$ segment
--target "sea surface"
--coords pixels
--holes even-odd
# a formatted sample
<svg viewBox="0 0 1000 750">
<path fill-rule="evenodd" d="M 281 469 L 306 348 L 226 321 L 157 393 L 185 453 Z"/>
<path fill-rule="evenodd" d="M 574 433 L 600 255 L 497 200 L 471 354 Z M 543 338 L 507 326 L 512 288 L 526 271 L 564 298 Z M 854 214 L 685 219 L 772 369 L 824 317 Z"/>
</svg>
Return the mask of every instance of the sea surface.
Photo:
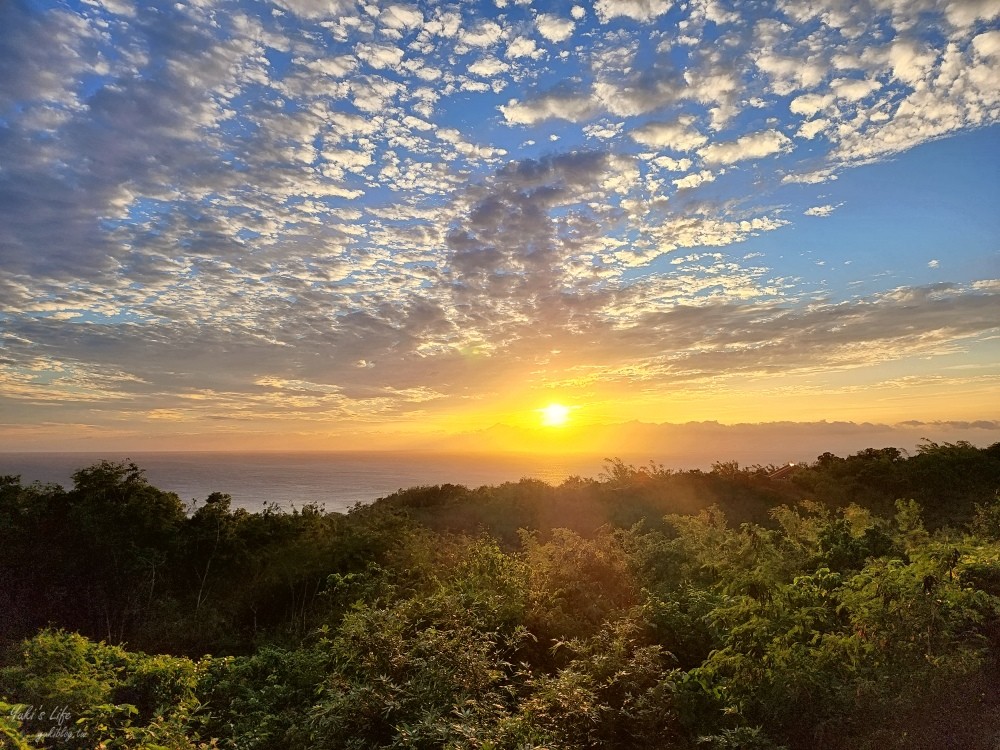
<svg viewBox="0 0 1000 750">
<path fill-rule="evenodd" d="M 343 511 L 358 503 L 368 503 L 406 487 L 450 483 L 474 487 L 518 481 L 526 476 L 557 485 L 569 476 L 598 477 L 604 466 L 602 458 L 589 456 L 557 457 L 530 455 L 479 456 L 381 452 L 237 453 L 192 452 L 124 453 L 0 453 L 0 475 L 19 474 L 24 484 L 36 481 L 72 488 L 72 473 L 102 460 L 131 460 L 144 470 L 148 482 L 161 489 L 176 492 L 185 503 L 202 502 L 212 491 L 231 494 L 234 506 L 256 511 L 271 503 L 288 510 L 308 504 L 320 505 L 327 511 Z"/>
</svg>

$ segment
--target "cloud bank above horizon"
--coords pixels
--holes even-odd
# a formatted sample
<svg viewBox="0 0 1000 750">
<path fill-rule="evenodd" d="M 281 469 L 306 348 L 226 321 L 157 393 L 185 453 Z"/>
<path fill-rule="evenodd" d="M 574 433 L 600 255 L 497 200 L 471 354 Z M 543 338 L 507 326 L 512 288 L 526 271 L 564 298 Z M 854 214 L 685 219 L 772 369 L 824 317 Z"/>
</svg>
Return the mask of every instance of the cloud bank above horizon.
<svg viewBox="0 0 1000 750">
<path fill-rule="evenodd" d="M 862 418 L 972 419 L 1000 417 L 1000 218 L 1000 0 L 858 0 L 819 3 L 638 0 L 554 3 L 357 3 L 346 0 L 140 2 L 104 0 L 58 3 L 15 1 L 0 7 L 0 445 L 15 446 L 27 435 L 109 436 L 292 431 L 326 435 L 490 424 L 550 396 L 591 406 L 595 424 L 650 416 L 660 421 Z"/>
</svg>

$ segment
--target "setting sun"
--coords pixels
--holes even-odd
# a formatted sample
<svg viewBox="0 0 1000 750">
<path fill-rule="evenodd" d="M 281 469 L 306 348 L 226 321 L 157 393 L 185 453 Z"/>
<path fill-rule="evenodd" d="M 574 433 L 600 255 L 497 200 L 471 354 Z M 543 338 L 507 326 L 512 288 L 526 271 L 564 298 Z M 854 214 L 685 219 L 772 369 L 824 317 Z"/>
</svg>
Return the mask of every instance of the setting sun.
<svg viewBox="0 0 1000 750">
<path fill-rule="evenodd" d="M 543 425 L 548 426 L 561 426 L 566 424 L 569 417 L 570 409 L 560 404 L 551 404 L 539 410 L 541 412 Z"/>
</svg>

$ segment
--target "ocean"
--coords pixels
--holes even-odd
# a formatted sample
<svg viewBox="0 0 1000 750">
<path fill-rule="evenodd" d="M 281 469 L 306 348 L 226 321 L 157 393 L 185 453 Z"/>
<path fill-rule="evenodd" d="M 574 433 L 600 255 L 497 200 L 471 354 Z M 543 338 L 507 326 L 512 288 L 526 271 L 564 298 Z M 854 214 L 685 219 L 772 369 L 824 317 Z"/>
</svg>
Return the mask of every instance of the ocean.
<svg viewBox="0 0 1000 750">
<path fill-rule="evenodd" d="M 368 503 L 399 490 L 415 486 L 451 483 L 474 487 L 517 481 L 528 476 L 556 485 L 571 476 L 597 477 L 604 467 L 603 459 L 595 456 L 555 457 L 532 455 L 473 456 L 387 452 L 312 452 L 282 453 L 161 452 L 124 454 L 112 453 L 0 453 L 0 475 L 20 475 L 23 484 L 36 481 L 72 487 L 72 474 L 103 459 L 119 461 L 129 458 L 143 469 L 149 482 L 160 489 L 176 492 L 184 502 L 202 501 L 213 491 L 231 494 L 234 506 L 258 511 L 271 502 L 288 511 L 312 503 L 330 511 L 343 511 L 358 503 Z"/>
</svg>

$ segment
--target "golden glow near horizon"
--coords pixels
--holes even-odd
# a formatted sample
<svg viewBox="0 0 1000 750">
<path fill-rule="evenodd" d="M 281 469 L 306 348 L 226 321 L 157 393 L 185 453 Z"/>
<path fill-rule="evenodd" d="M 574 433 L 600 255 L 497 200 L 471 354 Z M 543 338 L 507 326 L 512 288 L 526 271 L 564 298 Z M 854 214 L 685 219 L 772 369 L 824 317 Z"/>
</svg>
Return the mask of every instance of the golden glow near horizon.
<svg viewBox="0 0 1000 750">
<path fill-rule="evenodd" d="M 563 426 L 568 422 L 570 413 L 570 408 L 558 403 L 553 403 L 539 410 L 542 415 L 542 425 L 550 427 L 559 427 Z"/>
</svg>

